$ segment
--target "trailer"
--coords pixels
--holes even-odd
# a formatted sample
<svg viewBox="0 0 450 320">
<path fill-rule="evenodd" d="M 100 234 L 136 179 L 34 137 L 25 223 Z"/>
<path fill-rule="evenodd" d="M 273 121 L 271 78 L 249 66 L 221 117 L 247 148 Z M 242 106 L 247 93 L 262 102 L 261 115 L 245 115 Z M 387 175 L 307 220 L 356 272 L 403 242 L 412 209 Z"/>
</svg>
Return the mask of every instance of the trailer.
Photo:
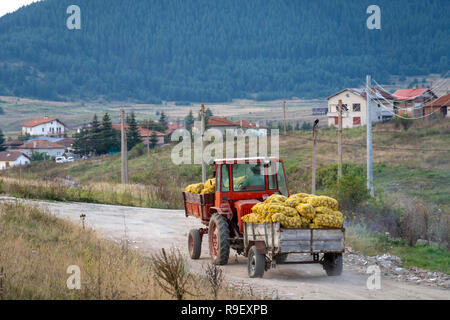
<svg viewBox="0 0 450 320">
<path fill-rule="evenodd" d="M 248 273 L 250 277 L 262 277 L 264 272 L 272 268 L 276 268 L 277 264 L 311 264 L 315 263 L 322 264 L 328 276 L 336 276 L 341 274 L 343 266 L 342 254 L 345 249 L 345 229 L 328 229 L 323 228 L 315 229 L 290 229 L 282 228 L 278 222 L 276 223 L 248 224 L 244 222 L 244 246 L 245 254 L 248 258 Z M 287 260 L 288 256 L 293 254 L 310 254 L 311 260 Z"/>
</svg>

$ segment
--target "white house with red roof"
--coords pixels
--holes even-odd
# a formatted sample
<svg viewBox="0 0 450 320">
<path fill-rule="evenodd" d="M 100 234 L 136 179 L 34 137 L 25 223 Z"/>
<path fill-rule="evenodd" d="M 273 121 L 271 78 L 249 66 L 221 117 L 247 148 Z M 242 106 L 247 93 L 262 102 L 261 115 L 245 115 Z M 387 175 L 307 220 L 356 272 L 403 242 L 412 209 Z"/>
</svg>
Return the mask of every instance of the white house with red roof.
<svg viewBox="0 0 450 320">
<path fill-rule="evenodd" d="M 44 153 L 51 157 L 61 156 L 64 154 L 66 147 L 57 143 L 48 140 L 40 139 L 32 140 L 23 144 L 20 148 L 20 151 L 27 155 L 30 159 L 34 152 Z"/>
<path fill-rule="evenodd" d="M 66 127 L 64 123 L 57 118 L 43 117 L 44 118 L 39 118 L 26 122 L 22 124 L 22 134 L 24 135 L 28 134 L 32 136 L 64 136 L 66 131 Z"/>
<path fill-rule="evenodd" d="M 343 107 L 342 120 L 343 128 L 351 128 L 359 126 L 365 126 L 367 123 L 367 105 L 365 88 L 348 88 L 334 94 L 327 98 L 328 102 L 328 111 L 327 115 L 328 119 L 328 126 L 338 126 L 338 104 L 339 100 L 342 100 Z M 393 99 L 392 95 L 385 91 L 377 89 L 374 89 L 372 93 L 371 107 L 372 115 L 372 123 L 386 121 L 392 118 L 394 114 Z"/>
<path fill-rule="evenodd" d="M 25 165 L 30 163 L 31 161 L 29 157 L 21 152 L 16 150 L 6 150 L 8 151 L 0 152 L 0 170 L 4 170 L 10 168 Z"/>
</svg>

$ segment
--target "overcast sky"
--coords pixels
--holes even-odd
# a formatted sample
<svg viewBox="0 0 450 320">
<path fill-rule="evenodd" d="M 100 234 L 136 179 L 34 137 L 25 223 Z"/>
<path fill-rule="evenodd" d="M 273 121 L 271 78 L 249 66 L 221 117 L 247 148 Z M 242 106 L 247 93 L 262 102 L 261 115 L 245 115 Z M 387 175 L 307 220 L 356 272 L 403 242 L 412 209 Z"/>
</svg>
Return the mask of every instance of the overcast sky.
<svg viewBox="0 0 450 320">
<path fill-rule="evenodd" d="M 30 4 L 30 3 L 39 1 L 41 0 L 0 0 L 0 17 L 8 13 L 14 12 L 22 6 Z"/>
</svg>

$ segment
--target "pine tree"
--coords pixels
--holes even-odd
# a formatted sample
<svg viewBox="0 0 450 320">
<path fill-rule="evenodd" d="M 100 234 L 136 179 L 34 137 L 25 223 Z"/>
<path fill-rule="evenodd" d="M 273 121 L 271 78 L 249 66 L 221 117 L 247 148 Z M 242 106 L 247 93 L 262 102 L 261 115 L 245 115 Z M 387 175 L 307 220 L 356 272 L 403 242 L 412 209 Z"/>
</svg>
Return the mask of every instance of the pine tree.
<svg viewBox="0 0 450 320">
<path fill-rule="evenodd" d="M 5 149 L 7 148 L 3 146 L 3 145 L 5 141 L 5 139 L 2 131 L 0 128 L 0 152 L 3 151 L 7 150 Z"/>
<path fill-rule="evenodd" d="M 168 124 L 167 117 L 164 112 L 161 112 L 160 119 L 159 117 L 159 122 L 162 126 L 164 130 L 162 131 L 166 131 L 168 128 Z"/>
<path fill-rule="evenodd" d="M 136 121 L 134 112 L 131 112 L 130 116 L 127 116 L 127 117 L 126 121 L 128 125 L 127 138 L 127 147 L 130 151 L 133 147 L 142 142 L 142 140 L 139 133 L 139 129 Z"/>
<path fill-rule="evenodd" d="M 150 148 L 152 148 L 152 149 L 156 146 L 158 141 L 157 136 L 155 131 L 153 131 L 150 137 L 149 144 L 150 144 Z"/>
<path fill-rule="evenodd" d="M 82 155 L 80 156 L 88 155 L 90 152 L 89 137 L 89 130 L 86 128 L 82 128 L 79 133 L 74 134 L 75 141 L 73 145 L 74 150 L 75 154 Z"/>
<path fill-rule="evenodd" d="M 105 113 L 105 114 L 102 120 L 102 135 L 101 154 L 105 154 L 112 151 L 118 151 L 120 148 L 120 133 L 112 128 L 112 124 L 111 119 L 108 113 Z"/>
<path fill-rule="evenodd" d="M 184 120 L 186 129 L 189 130 L 191 130 L 195 120 L 194 119 L 192 111 L 192 109 L 187 116 L 186 116 Z"/>
<path fill-rule="evenodd" d="M 91 123 L 91 127 L 89 131 L 88 143 L 90 151 L 95 154 L 98 155 L 101 150 L 102 140 L 102 131 L 101 126 L 96 114 L 95 113 L 93 119 Z"/>
</svg>

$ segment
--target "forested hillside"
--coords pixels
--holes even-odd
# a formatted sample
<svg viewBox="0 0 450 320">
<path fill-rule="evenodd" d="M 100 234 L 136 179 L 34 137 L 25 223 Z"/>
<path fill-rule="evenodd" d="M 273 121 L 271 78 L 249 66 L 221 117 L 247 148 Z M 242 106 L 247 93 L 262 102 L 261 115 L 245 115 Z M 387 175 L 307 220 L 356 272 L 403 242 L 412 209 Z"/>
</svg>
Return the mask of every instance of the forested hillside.
<svg viewBox="0 0 450 320">
<path fill-rule="evenodd" d="M 0 18 L 0 95 L 12 95 L 50 99 L 94 99 L 100 97 L 119 100 L 131 99 L 155 104 L 163 100 L 188 101 L 226 101 L 232 98 L 243 98 L 255 93 L 258 100 L 285 97 L 323 97 L 342 87 L 360 85 L 368 72 L 379 82 L 388 82 L 390 75 L 415 75 L 446 72 L 450 67 L 449 60 L 450 0 L 378 0 L 382 15 L 382 30 L 367 30 L 366 25 L 366 9 L 373 1 L 363 0 L 353 1 L 331 0 L 321 1 L 299 0 L 133 0 L 45 0 Z M 66 26 L 66 7 L 75 3 L 81 8 L 82 30 L 68 30 Z"/>
</svg>

